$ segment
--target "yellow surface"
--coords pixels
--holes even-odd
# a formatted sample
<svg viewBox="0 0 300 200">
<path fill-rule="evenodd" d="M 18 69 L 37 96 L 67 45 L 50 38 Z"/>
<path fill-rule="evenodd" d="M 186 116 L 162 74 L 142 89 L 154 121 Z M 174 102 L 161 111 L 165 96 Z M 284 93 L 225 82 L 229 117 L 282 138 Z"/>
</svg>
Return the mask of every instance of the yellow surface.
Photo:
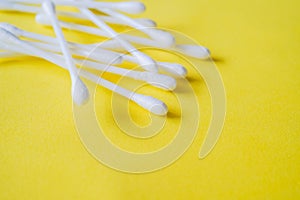
<svg viewBox="0 0 300 200">
<path fill-rule="evenodd" d="M 125 174 L 106 167 L 95 160 L 85 149 L 80 141 L 73 122 L 69 78 L 66 72 L 41 60 L 25 58 L 18 61 L 1 61 L 0 74 L 0 89 L 1 93 L 0 110 L 0 199 L 178 199 L 300 199 L 300 103 L 300 94 L 299 90 L 300 80 L 300 26 L 299 1 L 293 0 L 280 1 L 194 0 L 182 1 L 167 0 L 155 1 L 145 0 L 148 10 L 143 16 L 154 19 L 162 27 L 174 29 L 184 33 L 209 47 L 223 78 L 227 94 L 227 116 L 223 133 L 217 145 L 211 154 L 203 160 L 197 158 L 209 120 L 209 96 L 203 88 L 198 90 L 203 92 L 201 105 L 202 123 L 198 134 L 190 149 L 174 164 L 157 172 L 139 175 Z M 0 20 L 13 23 L 21 28 L 47 34 L 53 34 L 50 30 L 42 28 L 34 23 L 32 16 L 9 13 L 0 13 Z M 99 90 L 108 101 L 111 93 L 103 89 Z M 114 142 L 121 142 L 112 134 Z M 68 32 L 69 37 L 79 36 Z M 171 137 L 165 136 L 164 141 Z"/>
</svg>

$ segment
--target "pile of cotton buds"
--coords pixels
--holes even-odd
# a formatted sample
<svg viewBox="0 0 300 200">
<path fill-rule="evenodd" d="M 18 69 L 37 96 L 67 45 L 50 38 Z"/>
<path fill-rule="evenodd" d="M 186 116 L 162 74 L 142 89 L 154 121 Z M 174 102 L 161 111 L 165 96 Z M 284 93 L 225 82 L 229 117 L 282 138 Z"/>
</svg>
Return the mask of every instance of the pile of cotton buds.
<svg viewBox="0 0 300 200">
<path fill-rule="evenodd" d="M 4 23 L 0 23 L 0 57 L 9 57 L 21 55 L 27 55 L 42 58 L 63 68 L 69 71 L 72 83 L 72 94 L 73 100 L 76 104 L 81 105 L 85 103 L 89 97 L 89 92 L 85 84 L 82 82 L 80 77 L 83 77 L 94 82 L 127 98 L 153 113 L 159 115 L 164 115 L 169 111 L 165 103 L 153 97 L 139 94 L 121 87 L 109 81 L 99 77 L 83 69 L 79 70 L 77 67 L 84 61 L 84 67 L 95 69 L 128 77 L 138 80 L 146 82 L 156 87 L 168 90 L 173 90 L 176 86 L 176 79 L 172 77 L 183 77 L 187 75 L 187 70 L 181 65 L 176 63 L 160 62 L 140 51 L 135 47 L 138 45 L 174 50 L 195 58 L 204 59 L 209 57 L 209 51 L 205 47 L 192 45 L 177 45 L 174 36 L 168 32 L 148 27 L 155 27 L 156 23 L 149 19 L 134 19 L 124 14 L 137 14 L 143 12 L 145 8 L 144 4 L 140 2 L 101 2 L 94 0 L 86 0 L 84 1 L 75 0 L 1 0 L 0 5 L 0 10 L 9 11 L 25 12 L 34 14 L 37 23 L 47 26 L 51 26 L 55 33 L 56 37 L 51 37 L 22 30 L 10 24 Z M 90 44 L 83 44 L 66 41 L 62 31 L 63 28 L 82 32 L 107 38 L 107 41 Z M 119 35 L 109 24 L 114 24 L 126 26 L 136 29 L 148 37 L 143 37 L 126 34 Z M 57 18 L 62 16 L 91 21 L 97 27 L 61 21 Z M 133 63 L 142 67 L 143 71 L 131 70 L 116 66 L 124 61 Z M 56 6 L 70 6 L 77 9 L 75 11 L 56 11 Z M 168 72 L 170 76 L 165 74 L 159 73 L 162 71 Z M 93 54 L 89 53 L 94 48 Z M 87 58 L 86 62 L 82 58 Z"/>
</svg>

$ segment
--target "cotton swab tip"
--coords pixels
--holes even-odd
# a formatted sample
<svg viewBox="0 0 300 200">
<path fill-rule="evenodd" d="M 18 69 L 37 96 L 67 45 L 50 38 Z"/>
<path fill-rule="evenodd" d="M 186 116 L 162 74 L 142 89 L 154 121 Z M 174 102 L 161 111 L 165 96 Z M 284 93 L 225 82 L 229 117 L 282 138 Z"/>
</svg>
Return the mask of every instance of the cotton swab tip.
<svg viewBox="0 0 300 200">
<path fill-rule="evenodd" d="M 151 38 L 156 41 L 159 42 L 160 46 L 165 47 L 170 47 L 174 45 L 176 41 L 175 40 L 174 36 L 170 33 L 162 30 L 154 29 L 151 29 L 147 30 L 148 33 Z"/>
<path fill-rule="evenodd" d="M 210 55 L 210 51 L 206 48 L 202 46 L 194 45 L 177 45 L 176 48 L 182 53 L 195 58 L 201 59 L 205 59 L 209 57 Z"/>
<path fill-rule="evenodd" d="M 131 98 L 131 100 L 135 102 L 142 107 L 147 110 L 154 114 L 161 116 L 167 115 L 168 109 L 165 103 L 157 99 L 150 96 L 141 95 L 141 94 L 134 93 L 134 94 Z"/>
<path fill-rule="evenodd" d="M 154 72 L 154 73 L 158 72 L 158 66 L 157 64 L 153 59 L 146 55 L 142 53 L 136 52 L 137 57 L 138 61 L 141 65 L 141 67 L 150 72 Z"/>
<path fill-rule="evenodd" d="M 147 19 L 141 18 L 139 19 L 135 19 L 135 21 L 146 27 L 156 27 L 157 26 L 156 22 L 150 19 Z"/>
<path fill-rule="evenodd" d="M 161 62 L 157 64 L 160 66 L 159 67 L 165 71 L 170 73 L 176 76 L 181 77 L 186 77 L 188 72 L 186 68 L 180 64 L 174 63 Z"/>
<path fill-rule="evenodd" d="M 40 14 L 36 14 L 35 17 L 35 21 L 40 24 L 45 25 L 49 24 L 50 22 L 49 18 L 43 14 L 41 12 Z"/>
<path fill-rule="evenodd" d="M 144 4 L 141 2 L 121 2 L 117 4 L 116 9 L 130 14 L 138 14 L 144 12 L 146 8 Z"/>
<path fill-rule="evenodd" d="M 72 82 L 72 93 L 73 101 L 78 105 L 82 105 L 86 103 L 88 101 L 89 97 L 89 92 L 86 86 L 81 80 L 78 76 L 77 78 L 73 79 Z"/>
<path fill-rule="evenodd" d="M 140 75 L 141 79 L 145 80 L 146 81 L 150 84 L 156 87 L 166 90 L 173 90 L 175 89 L 177 84 L 175 79 L 171 77 L 165 75 L 149 72 L 141 72 Z"/>
</svg>

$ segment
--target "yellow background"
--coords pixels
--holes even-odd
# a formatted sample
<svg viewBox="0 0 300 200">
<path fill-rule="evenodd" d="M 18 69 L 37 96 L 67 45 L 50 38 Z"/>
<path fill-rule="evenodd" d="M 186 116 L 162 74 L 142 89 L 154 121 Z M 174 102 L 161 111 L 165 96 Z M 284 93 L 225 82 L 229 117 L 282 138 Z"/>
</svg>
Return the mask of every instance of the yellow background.
<svg viewBox="0 0 300 200">
<path fill-rule="evenodd" d="M 107 168 L 94 159 L 85 149 L 81 143 L 73 122 L 69 80 L 67 72 L 41 60 L 27 58 L 16 61 L 9 60 L 1 61 L 0 74 L 0 199 L 220 199 L 300 199 L 300 124 L 300 94 L 299 90 L 300 78 L 300 26 L 299 1 L 294 0 L 278 1 L 264 0 L 241 1 L 233 0 L 224 1 L 218 0 L 167 0 L 155 1 L 145 0 L 148 10 L 142 16 L 151 18 L 158 22 L 159 26 L 180 31 L 193 38 L 210 49 L 223 78 L 227 94 L 227 116 L 223 133 L 213 152 L 203 160 L 198 160 L 198 152 L 203 140 L 209 117 L 202 117 L 203 122 L 198 134 L 190 149 L 174 164 L 157 172 L 139 175 L 126 174 Z M 47 34 L 54 33 L 35 24 L 32 16 L 0 12 L 0 21 L 10 22 L 24 29 Z M 201 106 L 203 110 L 202 116 L 209 116 L 209 97 L 206 90 Z M 101 90 L 108 100 L 110 92 Z"/>
</svg>

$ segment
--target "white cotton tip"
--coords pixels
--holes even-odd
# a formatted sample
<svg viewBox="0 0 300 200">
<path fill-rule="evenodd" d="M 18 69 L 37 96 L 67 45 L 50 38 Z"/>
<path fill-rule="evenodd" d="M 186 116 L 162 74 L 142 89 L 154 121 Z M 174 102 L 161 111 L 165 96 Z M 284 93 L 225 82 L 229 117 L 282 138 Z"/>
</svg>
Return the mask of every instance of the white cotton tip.
<svg viewBox="0 0 300 200">
<path fill-rule="evenodd" d="M 152 85 L 159 88 L 166 90 L 173 90 L 176 88 L 176 84 L 177 84 L 175 79 L 171 77 L 165 75 L 149 72 L 139 72 L 138 77 L 141 80 L 143 80 Z"/>
<path fill-rule="evenodd" d="M 210 55 L 210 51 L 206 48 L 202 46 L 194 45 L 176 45 L 176 49 L 180 51 L 182 53 L 189 56 L 200 59 L 205 59 L 209 57 Z"/>
<path fill-rule="evenodd" d="M 156 27 L 157 26 L 156 22 L 150 19 L 139 18 L 134 20 L 136 21 L 136 22 L 146 27 Z"/>
<path fill-rule="evenodd" d="M 144 12 L 146 8 L 144 4 L 141 2 L 122 2 L 118 3 L 115 7 L 115 9 L 116 9 L 120 11 L 131 14 L 138 14 Z"/>
<path fill-rule="evenodd" d="M 43 25 L 47 25 L 51 23 L 49 18 L 45 14 L 39 13 L 41 14 L 37 14 L 35 17 L 35 21 L 39 24 Z"/>
<path fill-rule="evenodd" d="M 183 66 L 179 64 L 175 63 L 159 62 L 158 65 L 161 69 L 174 75 L 180 77 L 186 77 L 187 73 L 188 73 L 186 68 Z"/>
<path fill-rule="evenodd" d="M 168 109 L 165 103 L 157 99 L 150 96 L 147 96 L 135 93 L 131 98 L 132 102 L 133 101 L 145 109 L 149 111 L 154 114 L 162 116 L 166 115 L 168 111 Z"/>
<path fill-rule="evenodd" d="M 56 11 L 55 4 L 50 0 L 45 0 L 47 1 L 43 1 L 42 6 L 43 10 L 49 15 L 51 15 L 55 13 L 56 13 Z"/>
<path fill-rule="evenodd" d="M 160 46 L 166 47 L 170 47 L 174 45 L 175 44 L 175 40 L 174 36 L 170 33 L 162 30 L 154 29 L 150 29 L 148 30 L 146 29 L 148 35 L 154 40 L 159 43 Z"/>
<path fill-rule="evenodd" d="M 78 53 L 75 53 L 75 54 L 83 56 L 87 59 L 97 61 L 102 63 L 113 64 L 121 64 L 123 61 L 123 57 L 119 54 L 112 51 L 103 50 L 103 49 L 98 48 L 96 49 L 91 49 L 91 51 L 73 51 Z"/>
<path fill-rule="evenodd" d="M 73 80 L 72 81 L 72 93 L 73 101 L 78 105 L 82 105 L 86 103 L 88 101 L 89 97 L 89 92 L 86 86 L 81 80 L 79 77 L 78 77 Z"/>
<path fill-rule="evenodd" d="M 157 64 L 153 59 L 146 55 L 141 53 L 137 53 L 139 54 L 136 54 L 138 62 L 141 66 L 141 67 L 150 72 L 154 72 L 154 73 L 158 72 L 158 68 Z"/>
<path fill-rule="evenodd" d="M 0 23 L 0 28 L 4 29 L 8 31 L 16 36 L 18 36 L 18 37 L 22 35 L 23 31 L 16 27 L 10 24 L 6 23 Z"/>
<path fill-rule="evenodd" d="M 121 45 L 120 44 L 117 40 L 109 40 L 105 41 L 101 43 L 95 44 L 95 45 L 100 47 L 103 48 L 108 49 L 112 49 L 117 51 L 121 51 L 124 50 L 124 47 Z"/>
</svg>

